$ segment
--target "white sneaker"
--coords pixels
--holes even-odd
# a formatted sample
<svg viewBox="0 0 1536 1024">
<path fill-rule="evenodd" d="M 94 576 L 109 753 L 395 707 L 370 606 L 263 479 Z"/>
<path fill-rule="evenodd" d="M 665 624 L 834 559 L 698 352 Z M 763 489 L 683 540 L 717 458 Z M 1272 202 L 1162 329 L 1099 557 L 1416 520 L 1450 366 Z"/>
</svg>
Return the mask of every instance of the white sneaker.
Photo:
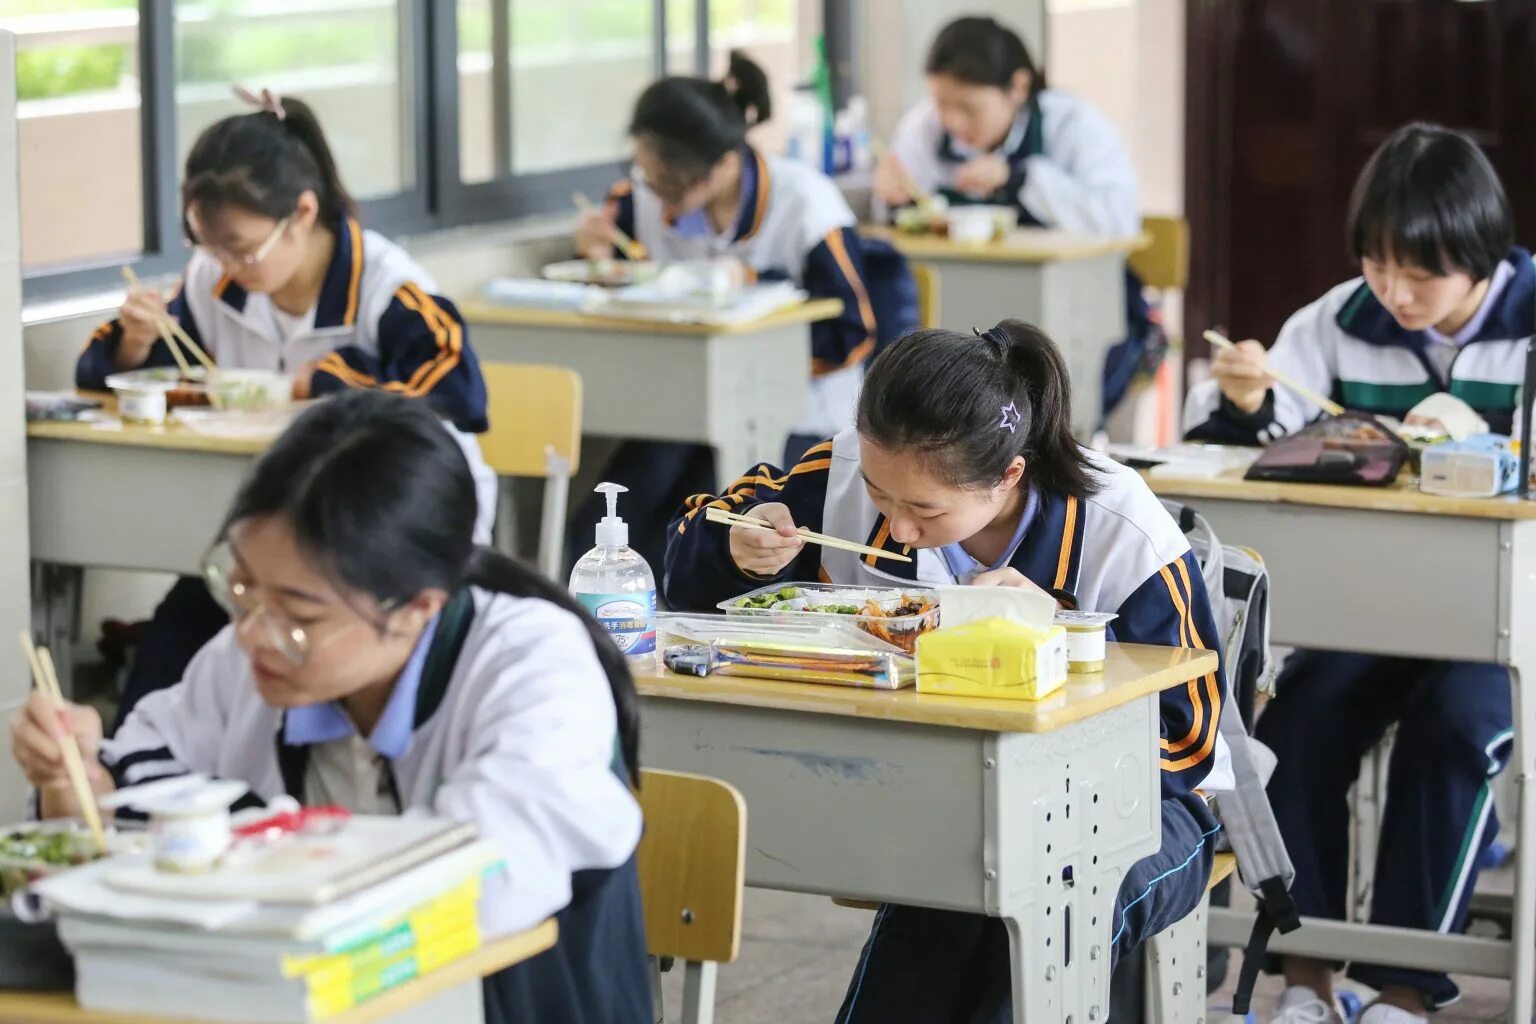
<svg viewBox="0 0 1536 1024">
<path fill-rule="evenodd" d="M 1321 998 L 1317 992 L 1305 986 L 1291 986 L 1283 992 L 1274 1014 L 1270 1018 L 1272 1024 L 1342 1024 L 1343 1017 L 1336 1004 L 1331 1006 Z"/>
<path fill-rule="evenodd" d="M 1380 1003 L 1375 1003 L 1366 1008 L 1359 1019 L 1359 1024 L 1427 1024 L 1427 1017 L 1413 1013 L 1398 1007 Z"/>
</svg>

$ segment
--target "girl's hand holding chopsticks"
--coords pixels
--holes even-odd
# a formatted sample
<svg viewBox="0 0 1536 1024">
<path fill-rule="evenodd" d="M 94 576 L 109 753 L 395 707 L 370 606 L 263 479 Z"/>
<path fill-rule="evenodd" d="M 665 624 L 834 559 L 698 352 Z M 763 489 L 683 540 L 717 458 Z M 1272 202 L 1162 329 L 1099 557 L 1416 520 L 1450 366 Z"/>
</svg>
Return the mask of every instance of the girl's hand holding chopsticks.
<svg viewBox="0 0 1536 1024">
<path fill-rule="evenodd" d="M 775 576 L 789 565 L 799 555 L 806 542 L 799 534 L 790 509 L 782 503 L 766 503 L 750 508 L 751 517 L 769 524 L 773 531 L 738 525 L 731 526 L 729 537 L 729 548 L 733 561 L 743 571 L 762 576 Z"/>
<path fill-rule="evenodd" d="M 1267 394 L 1275 382 L 1268 372 L 1267 352 L 1262 344 L 1254 339 L 1236 342 L 1233 348 L 1215 348 L 1211 364 L 1211 372 L 1225 397 L 1242 412 L 1250 414 L 1257 412 L 1263 405 Z"/>
<path fill-rule="evenodd" d="M 156 289 L 140 286 L 129 287 L 126 299 L 119 311 L 118 318 L 121 325 L 121 334 L 116 353 L 116 364 L 119 371 L 137 369 L 147 360 L 154 343 L 161 339 L 160 326 L 163 318 L 168 317 L 166 300 Z"/>
<path fill-rule="evenodd" d="M 12 754 L 28 780 L 39 792 L 43 818 L 80 816 L 83 812 L 69 776 L 64 753 L 65 736 L 72 736 L 79 749 L 87 780 L 96 794 L 111 792 L 115 787 L 98 760 L 103 734 L 101 716 L 92 708 L 72 703 L 60 704 L 40 690 L 32 692 L 20 709 L 11 717 L 10 728 Z"/>
</svg>

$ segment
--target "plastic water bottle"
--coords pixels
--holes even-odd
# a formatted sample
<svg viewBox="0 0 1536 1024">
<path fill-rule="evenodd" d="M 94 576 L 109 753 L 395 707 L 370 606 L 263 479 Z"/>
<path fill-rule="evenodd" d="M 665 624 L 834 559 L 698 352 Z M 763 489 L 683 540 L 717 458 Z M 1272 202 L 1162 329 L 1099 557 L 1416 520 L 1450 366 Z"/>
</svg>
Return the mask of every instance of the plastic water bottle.
<svg viewBox="0 0 1536 1024">
<path fill-rule="evenodd" d="M 655 625 L 656 591 L 653 573 L 643 557 L 628 546 L 628 526 L 617 514 L 618 494 L 627 492 L 627 488 L 613 483 L 601 483 L 594 490 L 606 496 L 607 514 L 596 527 L 596 546 L 580 559 L 573 569 L 569 586 L 572 593 L 593 615 L 627 657 L 647 661 L 654 657 L 656 641 Z"/>
</svg>

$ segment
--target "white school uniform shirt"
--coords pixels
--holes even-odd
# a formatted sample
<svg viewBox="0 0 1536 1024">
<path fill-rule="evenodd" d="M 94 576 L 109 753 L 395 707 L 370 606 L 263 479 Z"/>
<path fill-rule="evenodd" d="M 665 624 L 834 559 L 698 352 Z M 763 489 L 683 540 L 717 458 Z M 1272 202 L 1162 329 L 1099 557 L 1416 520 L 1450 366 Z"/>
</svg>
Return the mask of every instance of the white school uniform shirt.
<svg viewBox="0 0 1536 1024">
<path fill-rule="evenodd" d="M 866 358 L 873 352 L 875 324 L 866 291 L 845 250 L 847 243 L 835 233 L 857 227 L 857 220 L 842 193 L 827 176 L 802 162 L 765 155 L 747 146 L 744 151 L 743 211 L 739 222 L 720 233 L 684 232 L 668 221 L 661 201 L 644 183 L 620 183 L 614 195 L 632 198 L 633 236 L 648 248 L 652 258 L 662 262 L 704 260 L 731 255 L 752 269 L 782 272 L 798 287 L 806 286 L 805 271 L 810 255 L 830 241 L 830 251 L 846 283 L 846 315 L 862 319 L 868 340 L 846 355 L 847 364 L 830 369 L 817 365 L 807 397 L 807 404 L 793 432 L 801 434 L 829 437 L 853 424 Z"/>
<path fill-rule="evenodd" d="M 355 219 L 345 218 L 337 238 L 337 246 L 316 306 L 297 316 L 281 311 L 267 294 L 248 293 L 229 277 L 218 260 L 200 248 L 195 249 L 185 271 L 182 289 L 171 308 L 185 302 L 198 342 L 222 367 L 292 372 L 306 364 L 323 360 L 340 350 L 353 349 L 377 358 L 379 351 L 379 322 L 403 285 L 410 284 L 429 294 L 437 291 L 435 281 L 405 250 L 376 232 L 362 229 Z M 495 474 L 485 462 L 474 435 L 445 422 L 468 461 L 476 483 L 477 505 L 475 536 L 478 543 L 489 544 L 499 486 Z M 325 326 L 316 327 L 317 313 L 326 310 Z M 97 336 L 109 334 L 116 322 L 103 325 Z"/>
<path fill-rule="evenodd" d="M 471 822 L 499 848 L 510 871 L 487 881 L 480 906 L 486 934 L 506 934 L 529 928 L 562 909 L 571 899 L 570 876 L 578 870 L 619 868 L 631 857 L 640 837 L 642 814 L 626 783 L 614 771 L 618 724 L 609 686 L 587 630 L 577 616 L 545 601 L 487 592 L 471 589 L 475 613 L 440 704 L 423 724 L 411 731 L 402 754 L 391 761 L 403 812 Z M 285 714 L 263 702 L 232 627 L 227 627 L 193 659 L 182 682 L 143 698 L 114 738 L 102 744 L 102 760 L 123 785 L 190 771 L 244 781 L 265 801 L 286 792 L 275 748 Z M 342 775 L 313 764 L 309 787 L 331 792 Z"/>
<path fill-rule="evenodd" d="M 1022 160 L 1025 179 L 1015 198 L 1029 215 L 1045 227 L 1083 234 L 1129 237 L 1139 233 L 1141 220 L 1136 170 L 1116 129 L 1102 113 L 1085 101 L 1058 89 L 1043 89 L 1036 96 L 1042 121 L 1039 153 L 1020 153 L 1030 127 L 1030 104 L 1026 104 L 1007 139 L 995 152 Z M 890 147 L 917 184 L 930 192 L 954 188 L 955 174 L 964 160 L 976 155 L 948 138 L 931 97 L 912 108 L 900 121 Z M 947 143 L 949 152 L 960 160 L 944 158 Z"/>
</svg>

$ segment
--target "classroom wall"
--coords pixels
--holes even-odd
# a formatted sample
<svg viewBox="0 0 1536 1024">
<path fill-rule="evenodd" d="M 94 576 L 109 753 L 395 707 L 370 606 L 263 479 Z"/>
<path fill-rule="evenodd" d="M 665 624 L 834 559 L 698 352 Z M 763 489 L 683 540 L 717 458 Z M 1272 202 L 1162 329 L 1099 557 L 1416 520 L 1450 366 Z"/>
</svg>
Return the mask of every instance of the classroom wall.
<svg viewBox="0 0 1536 1024">
<path fill-rule="evenodd" d="M 0 32 L 0 111 L 6 112 L 0 118 L 0 357 L 4 362 L 4 372 L 0 372 L 0 639 L 0 706 L 26 696 L 29 676 L 16 639 L 30 623 L 27 502 L 26 495 L 23 389 L 21 368 L 20 199 L 17 160 L 17 132 L 15 118 L 15 76 L 13 36 Z M 12 758 L 0 756 L 0 823 L 23 818 L 26 785 Z M 0 720 L 9 720 L 9 712 L 0 714 Z"/>
</svg>

